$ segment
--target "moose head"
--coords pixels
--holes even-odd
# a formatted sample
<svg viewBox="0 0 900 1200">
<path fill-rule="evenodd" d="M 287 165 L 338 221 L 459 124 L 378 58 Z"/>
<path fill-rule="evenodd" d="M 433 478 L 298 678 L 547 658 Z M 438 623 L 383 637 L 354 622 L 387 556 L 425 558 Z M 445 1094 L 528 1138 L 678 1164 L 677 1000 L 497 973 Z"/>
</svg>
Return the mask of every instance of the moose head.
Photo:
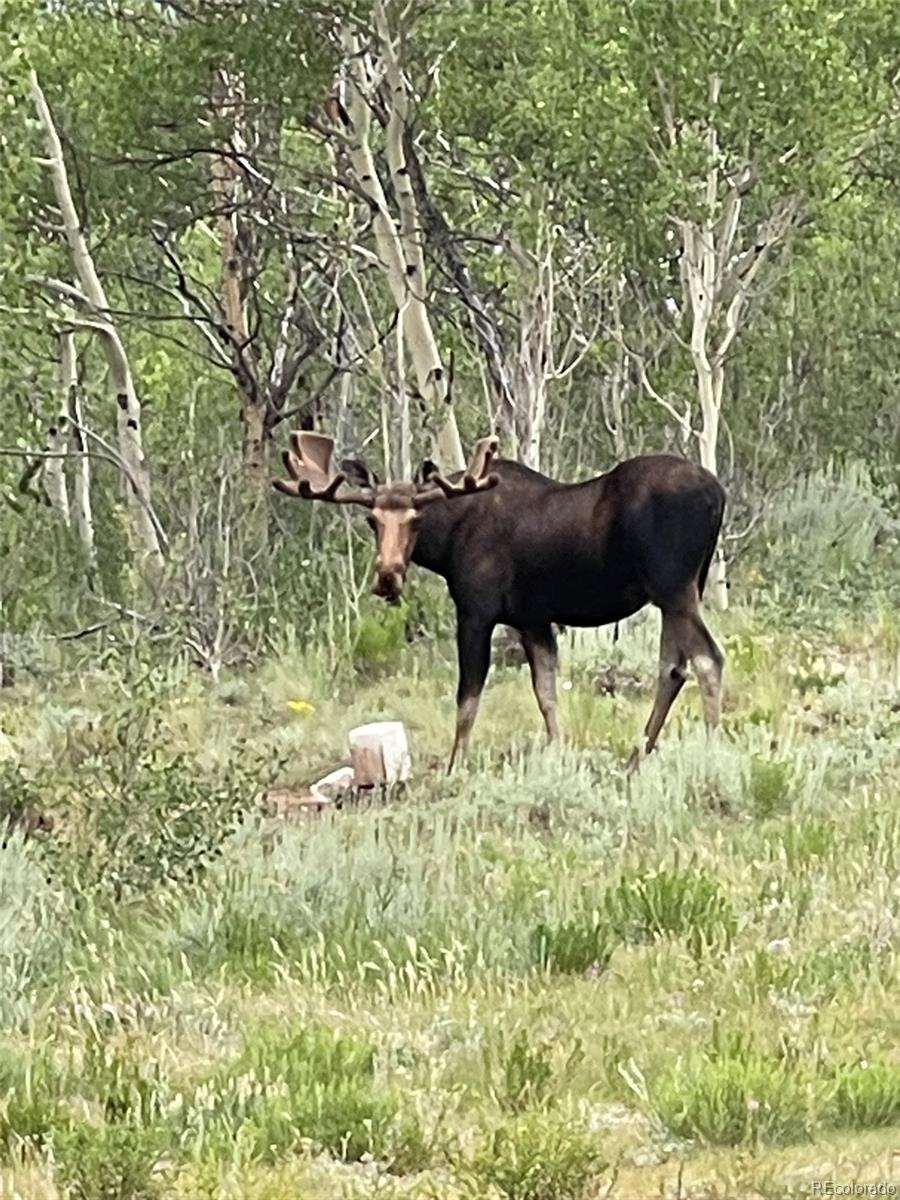
<svg viewBox="0 0 900 1200">
<path fill-rule="evenodd" d="M 389 601 L 399 600 L 415 544 L 423 510 L 432 504 L 490 489 L 499 482 L 498 475 L 488 473 L 499 442 L 496 437 L 483 438 L 477 442 L 467 468 L 458 481 L 452 482 L 440 474 L 432 462 L 426 462 L 415 481 L 382 483 L 363 463 L 353 459 L 344 459 L 337 470 L 333 464 L 334 442 L 329 436 L 311 432 L 295 432 L 290 435 L 291 450 L 283 452 L 282 458 L 290 479 L 272 481 L 274 487 L 285 494 L 305 500 L 316 500 L 339 504 L 355 504 L 368 510 L 368 522 L 376 537 L 375 594 Z"/>
</svg>

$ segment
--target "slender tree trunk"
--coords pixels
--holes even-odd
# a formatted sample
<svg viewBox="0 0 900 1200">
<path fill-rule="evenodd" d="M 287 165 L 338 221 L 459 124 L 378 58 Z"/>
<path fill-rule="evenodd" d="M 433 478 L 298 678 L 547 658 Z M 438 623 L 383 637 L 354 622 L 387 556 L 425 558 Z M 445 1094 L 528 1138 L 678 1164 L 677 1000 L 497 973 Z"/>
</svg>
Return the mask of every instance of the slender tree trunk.
<svg viewBox="0 0 900 1200">
<path fill-rule="evenodd" d="M 396 369 L 400 418 L 400 478 L 409 481 L 413 477 L 412 454 L 412 434 L 409 395 L 406 383 L 403 319 L 401 312 L 398 316 L 396 340 Z"/>
<path fill-rule="evenodd" d="M 338 404 L 335 420 L 335 440 L 339 446 L 344 447 L 353 443 L 355 439 L 352 435 L 352 416 L 354 408 L 355 390 L 355 378 L 350 368 L 350 356 L 346 315 L 342 307 L 341 292 L 342 273 L 340 267 L 335 273 L 333 288 L 335 320 L 333 352 L 334 362 L 339 371 L 339 381 Z"/>
<path fill-rule="evenodd" d="M 724 374 L 722 360 L 710 353 L 711 326 L 714 314 L 714 301 L 717 288 L 715 234 L 710 223 L 682 222 L 681 227 L 683 246 L 682 267 L 686 290 L 691 304 L 692 320 L 690 349 L 695 373 L 701 421 L 697 436 L 701 465 L 717 475 L 717 453 L 720 412 L 723 394 Z M 714 607 L 724 612 L 728 605 L 726 567 L 722 546 L 718 543 L 707 581 L 707 595 Z"/>
<path fill-rule="evenodd" d="M 718 437 L 724 385 L 724 372 L 720 363 L 713 365 L 705 358 L 695 362 L 701 411 L 701 426 L 698 432 L 698 448 L 701 465 L 713 474 L 718 476 Z M 720 538 L 708 573 L 706 593 L 712 605 L 720 611 L 728 609 L 728 595 L 727 572 L 723 546 Z"/>
<path fill-rule="evenodd" d="M 522 292 L 519 309 L 517 353 L 509 365 L 508 374 L 512 384 L 511 437 L 516 455 L 532 469 L 541 470 L 542 435 L 546 417 L 548 384 L 555 374 L 553 338 L 555 323 L 555 287 L 552 238 L 549 233 L 545 212 L 541 209 L 535 254 L 515 244 L 507 248 L 519 268 Z"/>
<path fill-rule="evenodd" d="M 431 197 L 411 133 L 407 128 L 404 139 L 406 165 L 422 221 L 422 235 L 444 259 L 446 269 L 468 313 L 474 335 L 482 353 L 481 367 L 485 396 L 488 401 L 487 417 L 489 429 L 499 425 L 508 434 L 510 443 L 506 453 L 514 453 L 516 412 L 510 368 L 501 323 L 491 303 L 485 299 L 483 286 L 474 279 L 456 242 L 451 228 Z"/>
<path fill-rule="evenodd" d="M 132 480 L 127 489 L 132 524 L 145 560 L 153 568 L 160 568 L 164 560 L 164 544 L 157 526 L 151 518 L 152 507 L 149 471 L 142 445 L 142 414 L 125 348 L 111 318 L 107 298 L 85 239 L 71 192 L 61 144 L 53 119 L 36 74 L 31 72 L 31 91 L 48 146 L 48 166 L 76 273 L 94 319 L 88 324 L 100 335 L 107 361 L 111 386 L 115 400 L 119 452 Z"/>
<path fill-rule="evenodd" d="M 49 453 L 60 456 L 45 460 L 42 475 L 43 485 L 48 501 L 67 529 L 71 526 L 69 495 L 65 467 L 65 457 L 68 434 L 69 413 L 68 406 L 69 377 L 75 366 L 74 347 L 74 335 L 68 330 L 60 335 L 60 361 L 58 385 L 59 404 L 57 414 L 48 427 L 44 448 Z"/>
<path fill-rule="evenodd" d="M 615 356 L 611 368 L 601 383 L 600 399 L 605 425 L 612 439 L 614 455 L 618 461 L 627 455 L 626 446 L 624 405 L 629 383 L 628 358 L 624 345 L 624 328 L 621 310 L 621 302 L 625 279 L 619 274 L 611 284 L 611 323 L 615 348 Z"/>
<path fill-rule="evenodd" d="M 378 172 L 371 142 L 371 114 L 375 82 L 369 58 L 356 35 L 349 28 L 344 30 L 344 46 L 351 71 L 346 102 L 351 126 L 347 139 L 347 151 L 357 184 L 368 197 L 378 256 L 384 268 L 394 301 L 403 318 L 403 332 L 420 393 L 441 424 L 436 436 L 436 455 L 445 471 L 463 470 L 466 463 L 448 390 L 448 382 L 429 317 L 420 218 L 406 163 L 403 135 L 410 117 L 409 91 L 381 2 L 376 4 L 375 13 L 380 46 L 386 65 L 390 108 L 386 138 L 386 155 L 398 203 L 399 225 L 390 210 Z"/>
<path fill-rule="evenodd" d="M 516 404 L 520 414 L 520 429 L 519 442 L 524 463 L 536 471 L 541 469 L 542 435 L 546 416 L 548 383 L 554 371 L 553 354 L 553 337 L 555 321 L 555 302 L 552 240 L 548 237 L 546 249 L 539 243 L 536 267 L 532 286 L 523 304 L 521 322 L 520 375 L 521 385 L 517 390 Z"/>
<path fill-rule="evenodd" d="M 221 258 L 220 295 L 227 328 L 232 339 L 241 409 L 242 437 L 242 460 L 247 481 L 255 492 L 268 488 L 267 465 L 266 397 L 258 382 L 257 366 L 247 316 L 247 265 L 239 234 L 239 205 L 241 198 L 241 173 L 233 154 L 245 143 L 241 128 L 245 115 L 245 101 L 243 81 L 240 76 L 223 69 L 216 69 L 213 74 L 212 106 L 215 117 L 231 134 L 229 151 L 214 155 L 211 162 L 211 178 Z"/>
<path fill-rule="evenodd" d="M 77 364 L 74 334 L 70 330 L 61 334 L 61 367 L 62 385 L 65 391 L 69 424 L 69 445 L 74 464 L 71 511 L 72 520 L 89 572 L 95 564 L 96 559 L 94 526 L 91 499 L 91 462 L 83 434 L 84 418 L 77 376 Z"/>
<path fill-rule="evenodd" d="M 798 202 L 794 197 L 779 204 L 771 215 L 753 230 L 746 250 L 739 252 L 739 237 L 745 197 L 758 180 L 755 167 L 748 164 L 736 179 L 728 180 L 724 198 L 720 197 L 721 186 L 720 151 L 715 118 L 721 86 L 721 78 L 715 73 L 709 79 L 710 120 L 707 132 L 707 172 L 704 220 L 676 220 L 682 243 L 682 287 L 692 315 L 690 350 L 695 372 L 701 425 L 696 433 L 702 466 L 717 474 L 717 451 L 725 386 L 725 365 L 744 318 L 753 285 L 775 246 L 784 241 L 798 214 Z M 725 559 L 720 542 L 708 576 L 708 595 L 717 608 L 726 609 L 728 601 Z"/>
</svg>

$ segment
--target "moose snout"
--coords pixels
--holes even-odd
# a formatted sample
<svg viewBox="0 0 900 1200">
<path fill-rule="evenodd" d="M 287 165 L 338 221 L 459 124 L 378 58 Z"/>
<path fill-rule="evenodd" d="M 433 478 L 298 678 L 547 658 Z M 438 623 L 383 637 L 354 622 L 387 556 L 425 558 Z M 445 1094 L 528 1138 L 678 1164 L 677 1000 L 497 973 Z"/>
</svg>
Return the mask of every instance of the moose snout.
<svg viewBox="0 0 900 1200">
<path fill-rule="evenodd" d="M 389 601 L 397 600 L 402 592 L 407 569 L 405 563 L 400 562 L 384 565 L 376 562 L 376 582 L 373 590 L 374 594 Z"/>
</svg>

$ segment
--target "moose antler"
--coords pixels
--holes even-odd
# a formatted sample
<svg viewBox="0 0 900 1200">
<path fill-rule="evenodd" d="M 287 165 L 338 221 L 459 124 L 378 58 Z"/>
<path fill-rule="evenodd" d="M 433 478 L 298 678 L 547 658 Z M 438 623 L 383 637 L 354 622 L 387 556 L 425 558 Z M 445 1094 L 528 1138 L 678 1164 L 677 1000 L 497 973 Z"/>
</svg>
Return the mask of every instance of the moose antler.
<svg viewBox="0 0 900 1200">
<path fill-rule="evenodd" d="M 291 433 L 290 438 L 292 450 L 282 452 L 282 460 L 291 480 L 273 479 L 272 486 L 284 494 L 309 500 L 318 500 L 344 504 L 356 504 L 372 508 L 374 501 L 373 495 L 363 492 L 339 493 L 339 489 L 347 481 L 345 475 L 336 471 L 333 465 L 334 442 L 332 438 L 322 434 L 304 431 Z"/>
<path fill-rule="evenodd" d="M 496 474 L 488 474 L 489 467 L 496 453 L 499 443 L 497 436 L 491 436 L 479 440 L 476 444 L 465 472 L 461 480 L 455 483 L 448 480 L 435 469 L 428 474 L 427 482 L 435 484 L 436 488 L 420 493 L 413 502 L 417 507 L 441 496 L 453 497 L 491 489 L 501 481 Z"/>
</svg>

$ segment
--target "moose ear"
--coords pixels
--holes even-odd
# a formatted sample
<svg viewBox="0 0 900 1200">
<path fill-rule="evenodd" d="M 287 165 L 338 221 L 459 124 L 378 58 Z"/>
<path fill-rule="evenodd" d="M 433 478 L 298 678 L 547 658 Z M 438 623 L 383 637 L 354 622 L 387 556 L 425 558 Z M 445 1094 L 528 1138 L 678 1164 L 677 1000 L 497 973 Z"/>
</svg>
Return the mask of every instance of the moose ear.
<svg viewBox="0 0 900 1200">
<path fill-rule="evenodd" d="M 427 459 L 422 462 L 416 474 L 414 481 L 417 485 L 422 485 L 428 482 L 438 469 L 435 463 L 431 459 Z"/>
<path fill-rule="evenodd" d="M 347 481 L 358 487 L 374 489 L 378 484 L 378 477 L 367 468 L 365 464 L 356 459 L 343 459 L 340 465 L 340 471 L 345 477 Z"/>
</svg>

